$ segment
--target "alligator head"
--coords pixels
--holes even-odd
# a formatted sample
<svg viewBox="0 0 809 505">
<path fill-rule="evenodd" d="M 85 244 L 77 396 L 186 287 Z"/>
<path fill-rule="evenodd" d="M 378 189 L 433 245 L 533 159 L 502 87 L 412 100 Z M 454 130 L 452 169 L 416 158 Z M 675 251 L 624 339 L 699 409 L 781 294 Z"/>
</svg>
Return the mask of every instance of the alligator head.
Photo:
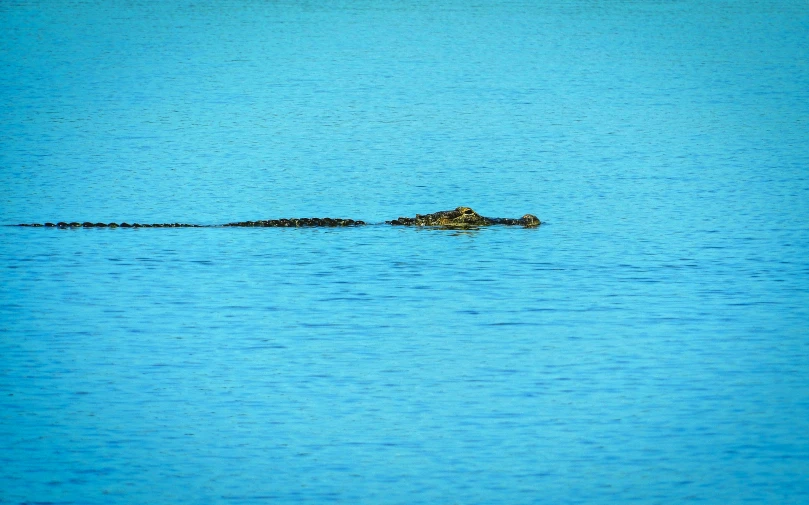
<svg viewBox="0 0 809 505">
<path fill-rule="evenodd" d="M 469 207 L 457 207 L 456 209 L 448 211 L 442 211 L 424 216 L 417 215 L 416 220 L 424 223 L 424 225 L 451 226 L 472 226 L 485 224 L 485 218 Z"/>
<path fill-rule="evenodd" d="M 469 207 L 458 207 L 454 210 L 442 211 L 425 215 L 417 214 L 415 218 L 401 217 L 387 223 L 395 225 L 426 226 L 459 227 L 466 227 L 483 226 L 499 224 L 504 225 L 520 225 L 530 227 L 534 227 L 542 224 L 536 216 L 528 214 L 519 219 L 505 218 L 491 218 L 482 216 Z"/>
</svg>

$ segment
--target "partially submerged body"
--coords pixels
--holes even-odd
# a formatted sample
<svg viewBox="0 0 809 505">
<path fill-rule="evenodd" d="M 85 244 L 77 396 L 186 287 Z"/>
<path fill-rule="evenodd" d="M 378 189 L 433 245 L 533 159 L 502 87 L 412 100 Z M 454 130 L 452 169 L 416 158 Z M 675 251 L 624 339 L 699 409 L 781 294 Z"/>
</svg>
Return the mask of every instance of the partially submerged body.
<svg viewBox="0 0 809 505">
<path fill-rule="evenodd" d="M 289 219 L 279 219 L 236 222 L 212 226 L 178 223 L 167 223 L 163 224 L 115 223 L 70 222 L 22 224 L 17 226 L 30 227 L 87 228 L 135 228 L 220 227 L 345 227 L 366 225 L 365 221 L 337 218 L 291 218 Z M 450 228 L 488 226 L 493 225 L 512 225 L 528 227 L 536 227 L 542 223 L 535 215 L 527 214 L 518 219 L 508 218 L 492 218 L 481 216 L 469 207 L 459 207 L 453 210 L 444 211 L 423 215 L 417 214 L 415 218 L 402 217 L 384 223 L 392 225 L 444 227 Z"/>
</svg>

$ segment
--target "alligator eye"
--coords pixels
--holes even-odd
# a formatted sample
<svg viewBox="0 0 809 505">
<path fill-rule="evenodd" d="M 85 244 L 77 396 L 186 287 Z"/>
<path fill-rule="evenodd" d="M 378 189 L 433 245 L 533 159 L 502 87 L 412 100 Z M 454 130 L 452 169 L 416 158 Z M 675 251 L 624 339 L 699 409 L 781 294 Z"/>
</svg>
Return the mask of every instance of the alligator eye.
<svg viewBox="0 0 809 505">
<path fill-rule="evenodd" d="M 529 214 L 527 214 L 522 217 L 522 219 L 526 226 L 537 226 L 541 224 L 541 222 L 536 216 Z"/>
<path fill-rule="evenodd" d="M 462 212 L 466 215 L 469 215 L 474 214 L 474 211 L 471 209 L 467 209 Z"/>
</svg>

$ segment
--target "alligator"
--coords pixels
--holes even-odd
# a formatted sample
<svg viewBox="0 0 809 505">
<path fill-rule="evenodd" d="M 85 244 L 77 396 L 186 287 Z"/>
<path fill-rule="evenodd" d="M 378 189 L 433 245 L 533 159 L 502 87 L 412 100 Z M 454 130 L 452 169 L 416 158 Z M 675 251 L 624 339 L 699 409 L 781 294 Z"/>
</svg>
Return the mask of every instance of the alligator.
<svg viewBox="0 0 809 505">
<path fill-rule="evenodd" d="M 364 226 L 366 222 L 359 220 L 336 218 L 292 218 L 288 219 L 277 219 L 234 222 L 221 225 L 205 225 L 178 223 L 148 224 L 133 223 L 71 222 L 20 224 L 15 226 L 29 227 L 74 228 L 186 228 L 219 227 L 341 227 Z M 469 207 L 458 207 L 453 210 L 441 211 L 424 215 L 416 214 L 415 218 L 405 217 L 383 222 L 388 225 L 454 228 L 464 228 L 495 225 L 505 225 L 529 227 L 537 227 L 542 223 L 536 216 L 529 214 L 517 219 L 511 218 L 494 218 L 482 216 Z"/>
</svg>

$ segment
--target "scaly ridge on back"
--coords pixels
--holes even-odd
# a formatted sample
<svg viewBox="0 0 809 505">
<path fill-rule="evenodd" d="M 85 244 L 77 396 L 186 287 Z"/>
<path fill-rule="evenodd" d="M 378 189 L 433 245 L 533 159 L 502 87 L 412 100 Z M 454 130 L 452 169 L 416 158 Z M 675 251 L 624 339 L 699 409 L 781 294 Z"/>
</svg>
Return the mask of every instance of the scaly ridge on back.
<svg viewBox="0 0 809 505">
<path fill-rule="evenodd" d="M 134 223 L 130 224 L 125 222 L 119 223 L 105 223 L 99 222 L 95 223 L 89 222 L 61 222 L 55 223 L 48 222 L 44 223 L 20 224 L 16 226 L 27 227 L 53 227 L 65 229 L 66 228 L 155 228 L 170 228 L 191 227 L 195 228 L 206 227 L 203 225 L 179 223 L 147 224 Z"/>
<path fill-rule="evenodd" d="M 351 219 L 319 218 L 291 218 L 289 219 L 266 220 L 238 222 L 222 225 L 228 227 L 337 227 L 360 226 L 365 225 L 365 222 Z"/>
</svg>

